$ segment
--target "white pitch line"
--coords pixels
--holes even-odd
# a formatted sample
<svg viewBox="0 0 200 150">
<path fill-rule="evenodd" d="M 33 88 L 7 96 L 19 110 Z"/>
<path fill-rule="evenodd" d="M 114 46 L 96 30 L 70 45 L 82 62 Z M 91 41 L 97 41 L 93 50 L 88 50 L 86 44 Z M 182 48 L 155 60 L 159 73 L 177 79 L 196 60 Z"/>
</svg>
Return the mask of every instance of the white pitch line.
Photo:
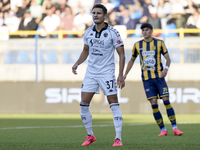
<svg viewBox="0 0 200 150">
<path fill-rule="evenodd" d="M 33 129 L 48 128 L 81 128 L 85 126 L 83 125 L 73 125 L 71 126 L 37 126 L 21 127 L 14 127 L 0 128 L 0 130 L 4 130 L 19 129 Z M 138 126 L 145 125 L 154 124 L 152 123 L 136 123 L 134 124 L 123 124 L 123 126 Z M 191 121 L 187 122 L 178 122 L 178 124 L 199 124 L 200 122 L 194 121 Z M 106 127 L 113 126 L 113 124 L 104 124 L 100 125 L 93 125 L 93 127 Z M 171 124 L 169 123 L 164 123 L 167 124 Z"/>
<path fill-rule="evenodd" d="M 14 127 L 0 128 L 0 130 L 4 130 L 17 129 L 33 129 L 48 128 L 81 128 L 85 126 L 83 125 L 74 125 L 72 126 L 36 126 L 22 127 Z M 146 123 L 139 123 L 137 124 L 123 124 L 123 126 L 130 126 L 145 125 L 149 125 Z M 100 125 L 93 125 L 93 127 L 106 127 L 113 126 L 113 124 L 104 124 Z"/>
</svg>

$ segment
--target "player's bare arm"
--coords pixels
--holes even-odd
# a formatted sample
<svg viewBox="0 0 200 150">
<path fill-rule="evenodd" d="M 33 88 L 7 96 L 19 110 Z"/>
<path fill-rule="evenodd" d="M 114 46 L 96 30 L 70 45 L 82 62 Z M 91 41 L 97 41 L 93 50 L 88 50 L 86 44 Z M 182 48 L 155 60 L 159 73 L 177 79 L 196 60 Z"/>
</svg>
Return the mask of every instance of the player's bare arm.
<svg viewBox="0 0 200 150">
<path fill-rule="evenodd" d="M 166 60 L 166 67 L 162 70 L 161 75 L 161 77 L 165 77 L 167 75 L 168 69 L 171 63 L 171 58 L 170 60 L 169 54 L 165 54 L 164 56 Z"/>
<path fill-rule="evenodd" d="M 116 49 L 119 56 L 119 74 L 117 80 L 117 85 L 120 86 L 118 87 L 122 89 L 125 85 L 123 77 L 123 73 L 125 62 L 125 57 L 124 46 L 121 46 L 117 48 Z"/>
<path fill-rule="evenodd" d="M 136 58 L 135 57 L 131 57 L 131 58 L 128 63 L 124 76 L 123 75 L 124 80 L 125 80 L 128 74 L 132 67 L 134 63 Z"/>
<path fill-rule="evenodd" d="M 89 54 L 89 46 L 85 44 L 84 45 L 83 50 L 79 58 L 76 63 L 72 66 L 72 72 L 75 74 L 77 74 L 77 71 L 76 71 L 79 65 L 84 62 L 87 58 Z"/>
</svg>

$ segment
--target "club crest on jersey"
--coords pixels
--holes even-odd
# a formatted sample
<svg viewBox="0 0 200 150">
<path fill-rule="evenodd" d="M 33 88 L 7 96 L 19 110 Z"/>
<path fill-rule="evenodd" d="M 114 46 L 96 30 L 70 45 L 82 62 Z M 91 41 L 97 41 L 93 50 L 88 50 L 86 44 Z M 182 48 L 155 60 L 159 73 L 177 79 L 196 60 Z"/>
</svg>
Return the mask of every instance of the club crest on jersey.
<svg viewBox="0 0 200 150">
<path fill-rule="evenodd" d="M 104 33 L 104 37 L 107 37 L 108 35 L 108 33 Z"/>
</svg>

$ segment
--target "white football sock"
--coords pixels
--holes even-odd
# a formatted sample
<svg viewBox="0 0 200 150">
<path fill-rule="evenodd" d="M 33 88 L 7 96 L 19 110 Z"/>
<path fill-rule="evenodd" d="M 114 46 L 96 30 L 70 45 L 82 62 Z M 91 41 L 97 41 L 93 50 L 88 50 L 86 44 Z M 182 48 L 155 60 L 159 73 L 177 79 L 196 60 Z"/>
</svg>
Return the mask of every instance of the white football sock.
<svg viewBox="0 0 200 150">
<path fill-rule="evenodd" d="M 93 136 L 92 125 L 92 118 L 89 108 L 89 104 L 85 103 L 80 102 L 82 103 L 80 103 L 81 110 L 80 114 L 82 119 L 82 121 L 84 124 L 88 134 L 89 135 Z"/>
<path fill-rule="evenodd" d="M 114 103 L 110 104 L 110 107 L 113 113 L 113 120 L 115 128 L 116 134 L 115 140 L 117 138 L 121 140 L 123 139 L 121 139 L 122 125 L 122 114 L 120 110 L 119 105 L 118 103 Z"/>
</svg>

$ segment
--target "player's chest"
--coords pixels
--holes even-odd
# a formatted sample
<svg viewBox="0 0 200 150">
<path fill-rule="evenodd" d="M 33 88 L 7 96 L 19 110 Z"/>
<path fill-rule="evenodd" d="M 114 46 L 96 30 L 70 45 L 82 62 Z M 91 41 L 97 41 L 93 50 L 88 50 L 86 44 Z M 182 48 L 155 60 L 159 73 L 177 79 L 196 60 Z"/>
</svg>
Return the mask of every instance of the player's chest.
<svg viewBox="0 0 200 150">
<path fill-rule="evenodd" d="M 87 43 L 88 43 L 90 48 L 109 48 L 113 45 L 113 41 L 111 37 L 108 33 L 109 32 L 100 32 L 102 33 L 95 32 L 91 32 L 87 38 Z"/>
</svg>

